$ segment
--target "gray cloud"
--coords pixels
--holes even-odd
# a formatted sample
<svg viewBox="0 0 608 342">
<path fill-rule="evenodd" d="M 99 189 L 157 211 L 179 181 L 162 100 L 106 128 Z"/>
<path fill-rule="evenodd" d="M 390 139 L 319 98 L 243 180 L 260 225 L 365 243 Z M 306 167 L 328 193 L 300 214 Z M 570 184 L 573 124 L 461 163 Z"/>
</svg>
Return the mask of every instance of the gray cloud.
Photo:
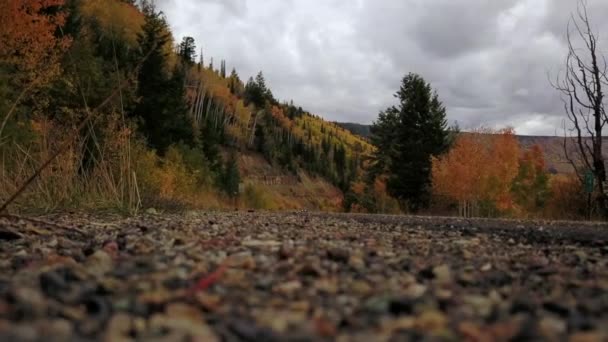
<svg viewBox="0 0 608 342">
<path fill-rule="evenodd" d="M 282 100 L 292 100 L 307 109 L 328 119 L 369 123 L 375 119 L 378 111 L 394 103 L 393 93 L 397 90 L 401 78 L 408 72 L 419 73 L 435 86 L 447 108 L 450 121 L 458 120 L 462 127 L 513 125 L 521 134 L 553 134 L 560 129 L 563 113 L 558 94 L 551 88 L 547 77 L 559 72 L 566 53 L 564 38 L 569 15 L 576 7 L 576 0 L 352 0 L 268 0 L 263 2 L 251 0 L 166 0 L 157 2 L 170 21 L 177 39 L 187 35 L 195 37 L 199 46 L 203 46 L 206 58 L 226 59 L 229 67 L 235 67 L 243 79 L 263 70 L 275 95 Z M 588 0 L 590 11 L 602 44 L 608 52 L 608 23 L 601 19 L 608 16 L 608 3 L 602 0 Z"/>
</svg>

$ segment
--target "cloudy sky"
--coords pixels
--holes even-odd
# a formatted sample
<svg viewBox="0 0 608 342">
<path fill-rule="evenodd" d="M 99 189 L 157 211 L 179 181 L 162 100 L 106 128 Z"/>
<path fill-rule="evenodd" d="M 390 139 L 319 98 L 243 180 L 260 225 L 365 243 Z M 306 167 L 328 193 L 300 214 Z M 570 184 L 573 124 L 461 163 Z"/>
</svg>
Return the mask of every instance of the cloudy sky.
<svg viewBox="0 0 608 342">
<path fill-rule="evenodd" d="M 419 73 L 436 88 L 447 109 L 450 122 L 458 121 L 461 127 L 470 128 L 482 125 L 491 127 L 514 126 L 519 134 L 561 134 L 563 111 L 559 96 L 550 86 L 547 75 L 555 76 L 563 64 L 565 56 L 565 31 L 570 14 L 576 7 L 576 0 L 232 0 L 156 0 L 158 5 L 166 14 L 177 38 L 192 35 L 204 50 L 205 58 L 226 59 L 229 69 L 235 67 L 243 80 L 262 70 L 275 96 L 281 100 L 292 100 L 306 109 L 329 120 L 371 123 L 379 111 L 395 102 L 393 96 L 403 76 L 409 72 Z M 602 45 L 608 49 L 608 0 L 588 0 L 591 14 Z"/>
</svg>

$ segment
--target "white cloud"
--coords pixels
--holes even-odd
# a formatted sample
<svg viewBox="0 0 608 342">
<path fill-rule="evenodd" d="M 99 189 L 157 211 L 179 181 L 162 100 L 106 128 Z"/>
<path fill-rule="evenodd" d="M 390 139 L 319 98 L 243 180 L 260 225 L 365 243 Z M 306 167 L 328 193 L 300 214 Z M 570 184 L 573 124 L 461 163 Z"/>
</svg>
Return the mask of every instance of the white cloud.
<svg viewBox="0 0 608 342">
<path fill-rule="evenodd" d="M 510 125 L 527 134 L 551 134 L 560 129 L 563 112 L 558 95 L 550 86 L 547 75 L 558 71 L 565 55 L 564 35 L 570 12 L 575 8 L 576 0 L 360 0 L 353 1 L 325 0 L 166 0 L 158 3 L 167 15 L 177 40 L 186 35 L 195 37 L 198 44 L 204 47 L 206 58 L 226 59 L 229 67 L 234 66 L 243 79 L 263 70 L 271 88 L 278 98 L 295 102 L 305 108 L 328 119 L 369 123 L 374 120 L 378 112 L 394 102 L 392 94 L 397 90 L 401 78 L 408 72 L 417 72 L 431 82 L 447 107 L 450 121 L 458 120 L 463 127 Z M 593 17 L 608 52 L 608 23 L 600 20 L 608 16 L 608 3 L 601 0 L 588 0 Z"/>
</svg>

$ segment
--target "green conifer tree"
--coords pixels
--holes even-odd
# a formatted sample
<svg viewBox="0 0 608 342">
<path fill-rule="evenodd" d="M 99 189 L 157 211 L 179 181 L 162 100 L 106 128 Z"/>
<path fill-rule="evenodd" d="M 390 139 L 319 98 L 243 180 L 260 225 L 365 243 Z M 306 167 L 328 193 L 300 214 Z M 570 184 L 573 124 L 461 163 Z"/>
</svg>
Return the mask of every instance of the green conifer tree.
<svg viewBox="0 0 608 342">
<path fill-rule="evenodd" d="M 373 169 L 375 173 L 387 173 L 389 177 L 387 187 L 390 193 L 401 202 L 405 209 L 415 212 L 429 204 L 431 183 L 430 177 L 431 169 L 431 156 L 441 155 L 448 147 L 449 142 L 445 108 L 440 101 L 437 94 L 421 76 L 411 73 L 403 78 L 401 87 L 395 96 L 399 101 L 398 107 L 391 107 L 380 113 L 379 117 L 372 127 L 372 141 L 378 148 L 374 156 L 375 164 Z"/>
</svg>

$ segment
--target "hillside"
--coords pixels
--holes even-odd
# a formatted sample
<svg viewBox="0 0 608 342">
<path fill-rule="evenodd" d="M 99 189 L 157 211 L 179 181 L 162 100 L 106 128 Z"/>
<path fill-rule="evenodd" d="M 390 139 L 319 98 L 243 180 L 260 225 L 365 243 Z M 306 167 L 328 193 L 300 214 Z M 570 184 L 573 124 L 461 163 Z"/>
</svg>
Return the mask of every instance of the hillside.
<svg viewBox="0 0 608 342">
<path fill-rule="evenodd" d="M 149 1 L 136 2 L 119 0 L 63 1 L 25 0 L 24 5 L 7 7 L 1 14 L 0 42 L 0 210 L 46 212 L 69 210 L 115 210 L 132 214 L 149 208 L 168 209 L 219 209 L 248 208 L 278 210 L 291 209 L 392 213 L 421 209 L 452 213 L 463 201 L 430 184 L 429 151 L 421 151 L 428 147 L 443 149 L 444 140 L 426 141 L 428 130 L 406 132 L 420 137 L 408 142 L 396 136 L 417 125 L 394 125 L 389 119 L 378 151 L 370 143 L 368 125 L 329 122 L 295 103 L 276 98 L 262 71 L 253 77 L 241 76 L 235 68 L 229 69 L 227 60 L 209 57 L 218 52 L 205 50 L 205 42 L 197 42 L 191 37 L 174 37 L 165 16 Z M 483 183 L 474 181 L 475 190 L 460 192 L 474 195 L 486 215 L 543 215 L 547 193 L 556 198 L 555 203 L 580 203 L 577 197 L 562 199 L 562 195 L 581 194 L 571 176 L 547 180 L 546 170 L 567 174 L 570 170 L 561 153 L 560 138 L 519 137 L 523 147 L 536 143 L 545 150 L 547 163 L 537 175 L 530 172 L 531 163 L 543 164 L 537 153 L 524 160 L 525 152 L 516 146 L 497 157 L 488 146 L 500 151 L 499 144 L 490 144 L 479 150 L 489 155 Z M 456 157 L 445 162 L 444 180 L 474 174 L 467 167 L 482 159 Z M 517 202 L 511 190 L 515 181 L 521 190 L 535 184 L 540 204 L 535 212 Z M 421 75 L 409 73 L 402 82 L 414 82 L 420 92 L 431 92 Z M 436 139 L 444 135 L 443 127 L 435 127 Z M 462 149 L 465 156 L 482 156 L 477 153 Z M 407 204 L 416 192 L 415 207 Z M 393 154 L 394 146 L 408 153 Z M 502 179 L 500 197 L 495 188 Z M 512 133 L 504 138 L 513 143 Z M 431 202 L 442 207 L 431 208 Z M 472 142 L 470 148 L 480 145 Z"/>
<path fill-rule="evenodd" d="M 227 73 L 227 62 L 196 54 L 205 42 L 195 42 L 192 37 L 174 38 L 164 15 L 148 0 L 136 6 L 130 1 L 117 0 L 65 1 L 40 2 L 27 0 L 27 6 L 6 8 L 10 12 L 1 28 L 20 27 L 0 33 L 0 203 L 14 193 L 21 192 L 12 209 L 48 211 L 69 208 L 119 208 L 133 212 L 146 207 L 230 208 L 235 205 L 265 209 L 294 209 L 341 210 L 344 196 L 363 175 L 363 163 L 374 149 L 366 140 L 292 103 L 282 102 L 274 97 L 261 72 L 245 82 L 234 68 Z M 38 37 L 37 45 L 25 44 L 27 37 Z M 28 181 L 29 175 L 37 174 L 32 183 Z M 43 173 L 36 170 L 44 164 Z M 18 189 L 26 183 L 23 193 Z"/>
</svg>

